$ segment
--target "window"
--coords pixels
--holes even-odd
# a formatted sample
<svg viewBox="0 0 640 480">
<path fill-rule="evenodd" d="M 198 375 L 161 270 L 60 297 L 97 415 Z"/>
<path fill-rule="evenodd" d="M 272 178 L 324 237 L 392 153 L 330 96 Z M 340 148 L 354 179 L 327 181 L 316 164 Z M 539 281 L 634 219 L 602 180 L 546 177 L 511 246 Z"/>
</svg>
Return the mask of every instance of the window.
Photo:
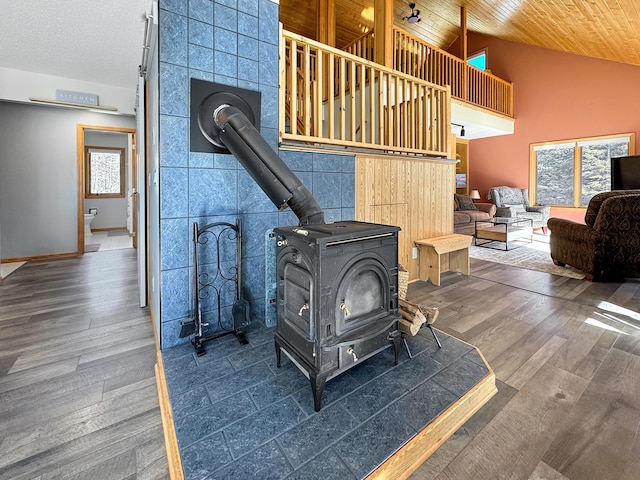
<svg viewBox="0 0 640 480">
<path fill-rule="evenodd" d="M 574 207 L 587 206 L 591 198 L 597 193 L 610 190 L 610 158 L 629 155 L 635 148 L 634 134 L 627 134 L 603 137 L 581 139 L 566 141 L 531 145 L 531 190 L 534 202 L 540 204 Z"/>
<path fill-rule="evenodd" d="M 482 50 L 482 51 L 475 53 L 471 55 L 467 58 L 467 63 L 483 71 L 487 69 L 487 54 L 486 49 Z"/>
<path fill-rule="evenodd" d="M 125 196 L 124 173 L 124 148 L 96 147 L 86 146 L 85 149 L 85 160 L 86 164 L 85 173 L 85 198 L 113 198 Z"/>
</svg>

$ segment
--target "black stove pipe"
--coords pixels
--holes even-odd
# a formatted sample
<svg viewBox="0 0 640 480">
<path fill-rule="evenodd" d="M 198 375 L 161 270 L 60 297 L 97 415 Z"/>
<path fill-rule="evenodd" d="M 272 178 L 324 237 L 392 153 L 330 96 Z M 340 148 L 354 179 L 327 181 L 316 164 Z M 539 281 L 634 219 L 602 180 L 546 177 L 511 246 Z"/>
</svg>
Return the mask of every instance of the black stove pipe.
<svg viewBox="0 0 640 480">
<path fill-rule="evenodd" d="M 216 108 L 213 114 L 213 119 L 220 130 L 219 139 L 238 160 L 279 210 L 283 210 L 288 205 L 298 218 L 300 226 L 321 224 L 325 223 L 324 212 L 314 197 L 265 140 L 252 124 L 243 112 L 231 105 L 223 104 Z"/>
</svg>

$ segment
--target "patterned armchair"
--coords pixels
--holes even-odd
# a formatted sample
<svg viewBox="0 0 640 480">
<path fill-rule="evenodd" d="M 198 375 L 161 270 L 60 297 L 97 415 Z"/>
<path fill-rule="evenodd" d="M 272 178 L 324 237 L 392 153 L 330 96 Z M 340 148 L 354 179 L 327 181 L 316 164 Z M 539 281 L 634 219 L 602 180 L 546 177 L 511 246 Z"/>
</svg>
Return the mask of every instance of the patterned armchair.
<svg viewBox="0 0 640 480">
<path fill-rule="evenodd" d="M 502 186 L 490 188 L 488 194 L 489 199 L 497 206 L 496 217 L 519 217 L 530 218 L 533 223 L 533 228 L 542 228 L 546 233 L 547 221 L 549 219 L 550 207 L 545 205 L 533 206 L 529 205 L 529 200 L 528 189 L 522 189 L 513 187 Z"/>
<path fill-rule="evenodd" d="M 585 225 L 564 219 L 556 218 L 549 219 L 548 226 L 551 231 L 550 242 L 551 257 L 556 265 L 563 266 L 567 264 L 584 271 L 587 279 L 593 281 L 619 280 L 628 277 L 640 277 L 640 190 L 623 190 L 599 193 L 591 199 L 585 215 Z"/>
</svg>

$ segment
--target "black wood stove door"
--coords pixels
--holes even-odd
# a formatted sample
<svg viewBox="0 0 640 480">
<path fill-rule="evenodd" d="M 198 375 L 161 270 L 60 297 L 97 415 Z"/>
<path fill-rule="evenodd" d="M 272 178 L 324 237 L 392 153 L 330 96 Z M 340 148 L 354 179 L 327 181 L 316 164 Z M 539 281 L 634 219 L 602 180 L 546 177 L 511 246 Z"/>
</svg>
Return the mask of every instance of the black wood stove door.
<svg viewBox="0 0 640 480">
<path fill-rule="evenodd" d="M 388 269 L 374 257 L 367 254 L 366 256 L 355 258 L 345 266 L 343 272 L 337 277 L 338 285 L 336 289 L 335 306 L 335 334 L 340 336 L 349 331 L 360 328 L 388 314 L 391 305 Z"/>
<path fill-rule="evenodd" d="M 315 315 L 316 311 L 313 278 L 310 272 L 292 263 L 287 263 L 284 267 L 284 278 L 287 280 L 284 283 L 284 320 L 302 337 L 314 342 L 316 338 L 315 331 Z"/>
</svg>

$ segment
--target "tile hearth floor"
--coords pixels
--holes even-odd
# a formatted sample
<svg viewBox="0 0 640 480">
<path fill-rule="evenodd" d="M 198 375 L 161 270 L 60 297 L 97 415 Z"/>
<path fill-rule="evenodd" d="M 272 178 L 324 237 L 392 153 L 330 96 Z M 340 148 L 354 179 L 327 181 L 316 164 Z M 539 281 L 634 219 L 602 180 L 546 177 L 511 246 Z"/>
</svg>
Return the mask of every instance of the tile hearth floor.
<svg viewBox="0 0 640 480">
<path fill-rule="evenodd" d="M 190 343 L 163 350 L 162 356 L 184 474 L 187 480 L 202 479 L 363 479 L 489 373 L 479 354 L 472 346 L 439 332 L 443 348 L 439 349 L 428 329 L 424 328 L 414 337 L 407 338 L 414 358 L 409 360 L 406 350 L 400 351 L 399 365 L 393 366 L 393 349 L 389 348 L 329 381 L 325 386 L 322 411 L 314 413 L 311 389 L 307 379 L 284 354 L 281 369 L 276 368 L 273 329 L 253 322 L 248 333 L 249 345 L 241 346 L 232 334 L 207 343 L 207 354 L 197 358 Z"/>
</svg>

